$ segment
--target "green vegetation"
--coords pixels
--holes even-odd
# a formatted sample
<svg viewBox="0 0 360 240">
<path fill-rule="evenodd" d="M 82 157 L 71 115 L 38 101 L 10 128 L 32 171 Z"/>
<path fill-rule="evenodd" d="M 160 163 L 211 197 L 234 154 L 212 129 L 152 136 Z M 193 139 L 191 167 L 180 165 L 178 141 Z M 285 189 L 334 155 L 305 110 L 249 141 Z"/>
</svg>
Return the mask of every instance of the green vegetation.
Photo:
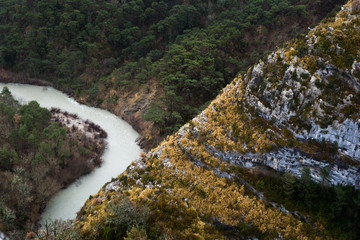
<svg viewBox="0 0 360 240">
<path fill-rule="evenodd" d="M 98 141 L 85 137 L 82 133 L 62 127 L 59 123 L 51 120 L 51 114 L 47 109 L 40 107 L 38 103 L 33 101 L 21 107 L 13 98 L 8 88 L 4 87 L 0 95 L 0 183 L 0 230 L 6 232 L 14 239 L 23 239 L 27 231 L 34 231 L 41 212 L 52 195 L 79 177 L 91 171 L 100 161 L 88 162 L 92 158 L 98 158 L 104 146 L 98 146 Z M 78 148 L 84 148 L 85 152 L 79 152 Z"/>
<path fill-rule="evenodd" d="M 91 104 L 101 105 L 115 111 L 118 101 L 113 99 L 114 93 L 121 96 L 125 88 L 140 88 L 153 80 L 164 90 L 153 102 L 149 111 L 145 113 L 144 120 L 154 121 L 162 136 L 170 133 L 192 118 L 240 71 L 244 71 L 268 50 L 304 30 L 311 24 L 319 20 L 343 1 L 277 0 L 227 1 L 167 1 L 159 0 L 101 1 L 87 0 L 75 1 L 67 0 L 16 1 L 0 0 L 0 27 L 1 31 L 0 46 L 0 66 L 13 71 L 26 73 L 30 76 L 51 79 L 57 87 L 72 93 Z M 113 90 L 112 94 L 102 91 L 102 87 Z M 273 33 L 278 31 L 285 32 L 281 36 Z"/>
<path fill-rule="evenodd" d="M 337 20 L 326 20 L 310 31 L 307 36 L 301 36 L 270 55 L 253 68 L 249 69 L 246 76 L 238 75 L 210 104 L 203 112 L 147 154 L 143 154 L 121 175 L 107 184 L 96 194 L 87 201 L 77 216 L 73 229 L 82 239 L 114 239 L 125 236 L 129 238 L 134 235 L 149 239 L 240 239 L 256 238 L 261 239 L 359 239 L 360 191 L 351 185 L 358 185 L 357 170 L 359 164 L 356 158 L 344 150 L 340 140 L 326 139 L 326 127 L 335 119 L 341 124 L 344 98 L 350 96 L 347 102 L 354 103 L 354 84 L 341 77 L 341 71 L 350 70 L 337 65 L 331 67 L 333 74 L 322 76 L 315 74 L 326 70 L 326 64 L 319 60 L 318 53 L 330 62 L 332 58 L 311 44 L 317 39 L 319 30 L 333 28 L 329 33 L 322 31 L 330 43 L 332 35 L 341 36 L 342 31 L 350 34 L 357 28 L 359 16 L 348 9 L 357 1 L 347 3 L 337 16 Z M 165 114 L 172 121 L 179 125 L 180 113 L 173 115 L 166 113 L 168 109 L 176 109 L 177 105 L 187 100 L 179 98 L 170 76 L 163 79 L 169 84 L 163 86 L 165 96 L 162 102 L 154 103 L 149 113 L 165 128 L 167 124 L 158 115 Z M 130 209 L 137 208 L 146 215 L 131 213 L 134 219 L 108 230 L 113 234 L 104 236 L 102 229 L 116 218 L 121 222 L 126 216 L 114 216 L 113 204 L 123 207 L 123 198 L 130 200 Z M 299 137 L 301 132 L 290 127 L 299 126 L 309 131 L 313 126 L 317 123 L 325 137 L 321 139 L 311 139 Z M 179 72 L 193 66 L 177 60 L 184 58 L 170 57 L 163 63 L 185 67 L 172 74 L 183 77 Z M 269 112 L 284 108 L 287 114 L 287 106 L 298 114 L 271 118 Z M 351 112 L 347 115 L 357 119 L 359 105 L 353 104 L 354 108 L 345 110 Z M 350 186 L 330 186 L 331 182 L 350 184 Z M 334 98 L 333 108 L 322 102 Z M 174 50 L 183 53 L 182 46 L 173 44 Z M 195 49 L 201 55 L 201 43 L 196 43 Z M 143 223 L 152 218 L 153 227 Z M 299 93 L 309 93 L 304 101 Z M 347 71 L 349 80 L 353 77 L 352 72 Z M 212 49 L 210 44 L 202 54 Z M 358 52 L 360 46 L 356 44 L 354 52 Z M 355 148 L 358 142 L 348 142 Z M 322 98 L 316 106 L 317 97 Z M 274 104 L 277 99 L 286 99 Z M 272 108 L 268 113 L 264 107 Z M 159 64 L 158 71 L 164 71 Z M 193 68 L 188 74 L 195 73 Z"/>
<path fill-rule="evenodd" d="M 329 186 L 326 180 L 326 168 L 323 173 L 324 179 L 320 184 L 315 182 L 307 175 L 305 170 L 302 178 L 298 179 L 290 174 L 279 174 L 269 169 L 263 172 L 259 170 L 254 174 L 243 168 L 233 168 L 230 170 L 245 179 L 253 186 L 264 193 L 268 200 L 281 204 L 287 209 L 294 212 L 296 211 L 309 217 L 312 224 L 318 224 L 322 223 L 327 233 L 331 235 L 336 239 L 356 239 L 360 234 L 359 230 L 360 228 L 360 190 L 356 189 L 352 186 Z M 267 173 L 269 170 L 272 174 Z"/>
<path fill-rule="evenodd" d="M 316 22 L 315 12 L 321 10 L 321 16 L 333 9 L 337 1 L 303 1 L 281 0 L 164 2 L 130 1 L 120 3 L 116 1 L 75 1 L 26 2 L 13 3 L 2 0 L 1 23 L 4 34 L 1 46 L 1 66 L 18 72 L 21 65 L 32 76 L 55 77 L 56 85 L 64 89 L 73 88 L 76 96 L 91 103 L 115 109 L 119 103 L 120 93 L 133 93 L 134 88 L 149 92 L 154 84 L 159 89 L 143 119 L 153 121 L 161 135 L 172 132 L 205 107 L 203 112 L 148 154 L 144 154 L 120 176 L 108 183 L 96 194 L 88 199 L 73 224 L 68 224 L 63 230 L 46 233 L 46 237 L 62 239 L 245 239 L 250 238 L 269 239 L 282 237 L 288 239 L 359 239 L 360 192 L 352 186 L 329 186 L 329 179 L 334 179 L 330 172 L 338 167 L 351 175 L 358 163 L 349 164 L 353 159 L 332 139 L 323 141 L 297 137 L 301 130 L 310 130 L 315 123 L 325 130 L 334 120 L 342 121 L 349 117 L 358 119 L 359 98 L 350 75 L 358 76 L 358 69 L 350 70 L 355 60 L 359 60 L 358 13 L 358 0 L 350 1 L 337 17 L 322 22 L 306 36 L 300 36 L 247 71 L 247 76 L 238 75 L 206 109 L 206 104 L 238 71 L 243 71 L 265 51 L 286 38 L 274 36 L 271 32 L 285 28 L 288 36 L 301 31 L 306 26 L 291 29 L 297 21 Z M 63 131 L 52 123 L 40 129 L 42 122 L 36 124 L 32 119 L 40 116 L 46 118 L 46 112 L 40 111 L 35 102 L 13 111 L 10 103 L 3 106 L 4 118 L 17 127 L 15 133 L 10 132 L 8 141 L 14 149 L 1 148 L 1 166 L 7 174 L 18 174 L 19 155 L 15 150 L 35 148 L 38 152 L 30 157 L 29 165 L 42 163 L 46 155 L 53 154 L 57 168 L 65 168 L 68 163 L 66 156 L 59 162 L 56 157 L 61 157 L 61 146 L 66 143 Z M 288 151 L 294 161 L 284 165 L 302 173 L 298 179 L 289 174 L 280 174 L 266 168 L 246 169 L 238 166 L 243 161 L 269 161 L 286 156 L 280 150 Z M 274 112 L 277 108 L 296 112 L 291 119 L 279 120 L 262 111 L 261 104 Z M 10 179 L 8 190 L 13 182 L 22 194 L 28 194 L 29 183 L 19 181 L 26 175 L 24 171 Z M 17 216 L 11 208 L 4 205 L 0 213 L 4 222 L 11 226 Z M 311 173 L 318 174 L 321 179 L 316 183 L 312 180 Z M 333 72 L 324 77 L 318 75 L 319 70 Z M 296 163 L 307 165 L 305 157 L 316 163 L 302 167 Z M 81 153 L 88 154 L 86 147 L 78 146 Z M 38 128 L 39 135 L 29 127 Z"/>
</svg>

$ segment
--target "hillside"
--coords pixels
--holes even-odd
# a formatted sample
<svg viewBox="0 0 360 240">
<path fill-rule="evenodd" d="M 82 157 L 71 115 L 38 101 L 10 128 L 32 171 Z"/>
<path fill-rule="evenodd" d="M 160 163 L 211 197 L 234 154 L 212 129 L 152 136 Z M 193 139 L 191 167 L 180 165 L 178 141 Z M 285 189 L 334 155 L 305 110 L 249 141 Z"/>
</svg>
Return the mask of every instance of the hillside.
<svg viewBox="0 0 360 240">
<path fill-rule="evenodd" d="M 78 215 L 75 226 L 60 233 L 58 239 L 80 238 L 89 239 L 146 239 L 309 239 L 359 239 L 360 193 L 358 189 L 360 185 L 360 152 L 359 148 L 360 130 L 359 114 L 360 100 L 359 88 L 360 84 L 360 1 L 354 0 L 344 5 L 334 18 L 324 20 L 304 36 L 300 36 L 272 53 L 232 81 L 203 112 L 182 127 L 177 133 L 170 136 L 157 147 L 137 160 L 121 175 L 107 184 L 96 194 L 90 197 Z"/>
<path fill-rule="evenodd" d="M 56 109 L 49 110 L 41 107 L 34 101 L 21 106 L 12 96 L 9 90 L 5 86 L 0 95 L 0 197 L 0 230 L 8 234 L 11 239 L 24 239 L 25 233 L 36 229 L 41 214 L 50 198 L 61 189 L 66 187 L 81 176 L 90 172 L 101 163 L 101 156 L 105 147 L 104 138 L 106 134 L 102 129 L 98 128 L 92 123 L 83 121 L 76 116 Z"/>
<path fill-rule="evenodd" d="M 142 145 L 148 149 L 152 146 L 156 146 L 166 135 L 175 131 L 205 108 L 221 89 L 227 85 L 239 71 L 245 71 L 269 50 L 305 31 L 310 26 L 315 24 L 345 1 L 326 0 L 314 1 L 301 0 L 203 1 L 168 1 L 130 0 L 126 1 L 92 0 L 73 1 L 69 0 L 14 1 L 0 0 L 0 67 L 7 71 L 0 71 L 0 79 L 10 81 L 26 81 L 45 84 L 38 79 L 48 80 L 56 87 L 72 95 L 80 101 L 105 108 L 125 119 L 142 135 Z M 8 78 L 8 70 L 21 75 L 14 78 Z"/>
</svg>

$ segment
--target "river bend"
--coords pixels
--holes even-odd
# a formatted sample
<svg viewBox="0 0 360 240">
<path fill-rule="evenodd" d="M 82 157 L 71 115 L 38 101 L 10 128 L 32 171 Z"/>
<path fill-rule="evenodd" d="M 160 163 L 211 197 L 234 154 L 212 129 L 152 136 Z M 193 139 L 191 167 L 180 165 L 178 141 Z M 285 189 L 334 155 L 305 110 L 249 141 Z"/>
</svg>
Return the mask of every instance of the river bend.
<svg viewBox="0 0 360 240">
<path fill-rule="evenodd" d="M 91 173 L 82 177 L 65 189 L 59 192 L 49 201 L 45 210 L 42 216 L 42 223 L 46 220 L 63 219 L 63 220 L 75 218 L 77 213 L 89 196 L 97 192 L 104 184 L 124 171 L 131 162 L 138 158 L 141 151 L 140 147 L 135 143 L 138 133 L 126 122 L 108 111 L 80 104 L 63 93 L 50 87 L 46 87 L 21 84 L 4 84 L 0 83 L 0 90 L 5 86 L 7 86 L 16 100 L 23 104 L 35 99 L 42 107 L 50 108 L 54 107 L 77 115 L 84 120 L 88 119 L 98 125 L 106 131 L 108 135 L 107 139 L 108 145 L 102 156 L 103 162 L 100 168 L 97 168 Z"/>
</svg>

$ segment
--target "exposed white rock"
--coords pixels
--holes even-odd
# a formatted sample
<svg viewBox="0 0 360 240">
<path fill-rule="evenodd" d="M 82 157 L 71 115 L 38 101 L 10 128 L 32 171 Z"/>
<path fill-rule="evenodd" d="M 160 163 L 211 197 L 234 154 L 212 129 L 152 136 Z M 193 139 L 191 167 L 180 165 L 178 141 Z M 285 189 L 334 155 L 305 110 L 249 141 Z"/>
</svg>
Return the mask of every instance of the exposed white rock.
<svg viewBox="0 0 360 240">
<path fill-rule="evenodd" d="M 306 133 L 307 134 L 302 134 L 301 138 L 307 139 L 311 138 L 320 141 L 323 139 L 326 141 L 329 141 L 333 143 L 337 142 L 338 146 L 342 152 L 356 160 L 360 161 L 360 119 L 356 120 L 358 121 L 353 120 L 347 119 L 342 123 L 337 122 L 339 121 L 334 121 L 334 123 L 326 128 L 327 129 L 323 129 L 318 125 L 313 122 L 310 132 Z"/>
<path fill-rule="evenodd" d="M 358 62 L 355 60 L 352 65 L 352 69 L 350 71 L 351 75 L 354 76 L 354 80 L 358 83 L 360 84 L 360 79 L 357 78 L 355 73 L 360 73 L 360 62 Z"/>
<path fill-rule="evenodd" d="M 322 91 L 316 85 L 316 81 L 327 82 L 326 78 L 330 76 L 337 76 L 342 78 L 351 87 L 356 91 L 360 91 L 360 85 L 354 77 L 345 71 L 340 70 L 333 65 L 327 64 L 321 69 L 318 69 L 311 78 L 307 87 L 303 89 L 297 79 L 300 79 L 301 74 L 311 75 L 308 71 L 300 67 L 295 67 L 291 63 L 286 70 L 282 82 L 291 88 L 286 87 L 279 91 L 268 83 L 263 91 L 254 93 L 254 89 L 259 89 L 259 81 L 270 82 L 263 74 L 264 63 L 261 62 L 255 66 L 251 74 L 247 77 L 248 81 L 245 95 L 248 103 L 252 106 L 259 112 L 261 116 L 268 120 L 276 120 L 276 124 L 283 124 L 289 127 L 296 137 L 303 139 L 312 139 L 329 141 L 333 143 L 337 143 L 343 153 L 356 160 L 360 160 L 360 138 L 359 121 L 346 119 L 341 123 L 336 121 L 325 129 L 321 129 L 318 123 L 327 116 L 324 110 L 326 108 L 341 109 L 341 103 L 337 106 L 333 106 L 322 99 Z M 294 133 L 298 131 L 296 126 L 292 127 L 289 119 L 293 116 L 297 116 L 302 114 L 301 106 L 304 106 L 310 104 L 312 111 L 307 114 L 307 121 L 312 127 L 311 132 L 304 131 L 298 135 Z M 349 105 L 352 104 L 352 98 L 348 96 L 343 102 Z M 274 57 L 274 53 L 267 58 L 269 62 L 277 61 Z M 359 68 L 358 63 L 354 62 L 352 72 Z M 292 76 L 296 70 L 296 81 Z M 258 97 L 263 95 L 262 102 Z M 268 101 L 265 107 L 263 101 Z M 293 99 L 297 96 L 297 102 Z M 323 62 L 322 58 L 317 60 Z M 282 50 L 276 52 L 280 54 Z"/>
<path fill-rule="evenodd" d="M 113 191 L 118 191 L 122 186 L 121 182 L 118 180 L 111 182 L 106 185 L 105 190 L 106 192 Z"/>
<path fill-rule="evenodd" d="M 170 161 L 170 159 L 168 158 L 163 158 L 163 162 L 164 166 L 170 169 L 173 165 Z"/>
<path fill-rule="evenodd" d="M 9 239 L 5 234 L 0 231 L 0 240 L 9 240 Z"/>
<path fill-rule="evenodd" d="M 262 154 L 254 154 L 250 153 L 246 154 L 240 154 L 233 152 L 222 152 L 211 146 L 207 146 L 207 149 L 215 156 L 224 160 L 225 161 L 235 165 L 239 165 L 247 168 L 251 168 L 259 166 L 266 166 L 283 173 L 288 172 L 298 177 L 301 177 L 304 168 L 309 168 L 312 177 L 315 181 L 320 182 L 324 180 L 329 181 L 330 184 L 335 185 L 353 185 L 358 188 L 360 187 L 360 176 L 359 172 L 360 170 L 354 167 L 342 168 L 337 165 L 323 161 L 319 161 L 304 153 L 290 148 L 283 148 L 273 152 Z M 322 179 L 321 171 L 324 169 L 328 170 L 329 178 L 327 179 Z"/>
</svg>

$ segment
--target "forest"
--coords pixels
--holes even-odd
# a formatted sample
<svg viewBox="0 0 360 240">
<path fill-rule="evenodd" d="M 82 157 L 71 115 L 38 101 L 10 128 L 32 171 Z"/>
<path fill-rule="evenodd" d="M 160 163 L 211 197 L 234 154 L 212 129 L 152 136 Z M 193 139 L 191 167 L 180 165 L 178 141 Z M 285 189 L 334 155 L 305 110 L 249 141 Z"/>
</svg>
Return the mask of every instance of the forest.
<svg viewBox="0 0 360 240">
<path fill-rule="evenodd" d="M 359 155 L 348 150 L 358 146 L 359 128 L 359 106 L 356 87 L 359 80 L 359 29 L 360 1 L 349 1 L 335 17 L 324 20 L 304 36 L 300 36 L 260 60 L 244 74 L 239 74 L 210 104 L 203 112 L 186 124 L 151 151 L 132 163 L 125 172 L 105 185 L 95 194 L 88 199 L 79 213 L 75 225 L 60 232 L 59 239 L 68 239 L 72 237 L 79 239 L 274 239 L 359 239 L 360 198 L 359 183 Z M 320 129 L 317 136 L 311 135 L 311 129 Z M 356 122 L 354 128 L 345 125 L 350 121 Z M 335 55 L 338 48 L 343 53 Z M 347 76 L 355 81 L 347 81 Z"/>
<path fill-rule="evenodd" d="M 116 109 L 119 96 L 131 89 L 147 88 L 152 80 L 162 89 L 159 94 L 143 112 L 142 120 L 154 122 L 159 134 L 163 136 L 173 132 L 203 109 L 236 74 L 244 71 L 268 50 L 285 41 L 305 31 L 308 26 L 319 21 L 345 1 L 273 0 L 257 0 L 247 1 L 237 0 L 215 1 L 163 1 L 135 0 L 125 1 L 63 0 L 18 1 L 0 0 L 0 67 L 32 77 L 42 78 L 52 82 L 59 88 L 90 104 L 105 107 L 112 111 Z M 105 93 L 100 87 L 107 88 Z M 110 94 L 112 89 L 116 94 Z"/>
<path fill-rule="evenodd" d="M 36 100 L 22 106 L 13 98 L 8 88 L 4 87 L 0 95 L 0 178 L 0 231 L 7 232 L 12 239 L 23 239 L 27 231 L 37 230 L 40 215 L 49 199 L 56 193 L 84 174 L 88 173 L 101 163 L 100 157 L 104 148 L 104 142 L 100 139 L 96 140 L 88 137 L 75 129 L 67 129 L 53 119 L 50 111 L 45 108 L 40 107 Z"/>
<path fill-rule="evenodd" d="M 0 230 L 20 239 L 28 231 L 28 238 L 85 239 L 246 239 L 250 238 L 269 239 L 280 237 L 288 239 L 357 239 L 359 235 L 360 191 L 353 186 L 333 186 L 329 183 L 332 170 L 353 170 L 360 165 L 335 141 L 298 137 L 318 124 L 324 137 L 335 120 L 340 125 L 347 120 L 358 119 L 359 96 L 355 96 L 353 86 L 344 80 L 348 69 L 355 78 L 360 71 L 356 66 L 359 56 L 358 34 L 359 8 L 343 13 L 333 22 L 336 13 L 345 0 L 249 0 L 168 1 L 130 0 L 121 1 L 111 0 L 38 0 L 0 0 L 0 68 L 29 77 L 47 80 L 57 88 L 88 104 L 117 111 L 124 95 L 152 91 L 153 85 L 158 91 L 141 113 L 142 120 L 151 122 L 148 147 L 154 146 L 167 136 L 163 143 L 136 161 L 123 173 L 109 182 L 97 193 L 89 197 L 74 222 L 57 222 L 41 235 L 36 235 L 36 221 L 47 200 L 58 190 L 68 185 L 76 176 L 89 172 L 96 164 L 89 166 L 86 161 L 95 152 L 101 152 L 94 142 L 80 135 L 69 137 L 69 130 L 52 120 L 51 113 L 34 102 L 21 106 L 12 98 L 8 89 L 4 88 L 0 96 L 0 195 L 5 197 L 0 199 Z M 240 167 L 238 162 L 229 160 L 232 156 L 253 157 L 280 152 L 279 149 L 288 149 L 317 163 L 316 167 L 327 164 L 319 174 L 320 182 L 312 178 L 310 168 L 302 167 L 298 177 L 263 166 L 256 168 Z M 295 92 L 295 85 L 302 91 L 290 99 L 289 109 L 301 112 L 283 123 L 260 112 L 266 107 L 285 109 L 287 94 Z M 317 73 L 328 71 L 328 63 L 332 63 L 337 75 L 323 77 Z M 319 95 L 300 105 L 300 96 L 302 92 Z M 275 48 L 292 38 L 283 49 L 272 52 Z M 255 67 L 261 68 L 262 74 L 257 80 Z M 252 80 L 252 73 L 258 85 L 246 86 Z M 282 100 L 286 99 L 273 107 L 275 97 Z M 315 29 L 309 36 L 305 35 L 308 28 Z M 261 108 L 253 103 L 262 103 L 265 107 Z M 203 110 L 202 115 L 190 120 Z"/>
</svg>

